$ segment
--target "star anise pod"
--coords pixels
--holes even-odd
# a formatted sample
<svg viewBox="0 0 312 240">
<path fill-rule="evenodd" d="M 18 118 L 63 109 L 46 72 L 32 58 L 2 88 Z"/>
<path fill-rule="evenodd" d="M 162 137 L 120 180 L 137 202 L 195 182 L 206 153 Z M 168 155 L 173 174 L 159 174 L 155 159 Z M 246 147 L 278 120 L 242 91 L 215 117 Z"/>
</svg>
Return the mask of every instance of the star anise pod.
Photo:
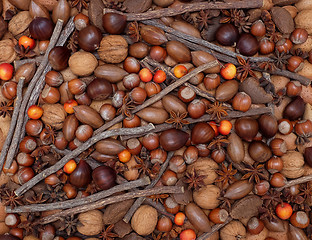
<svg viewBox="0 0 312 240">
<path fill-rule="evenodd" d="M 35 234 L 34 235 L 36 236 L 37 235 L 38 225 L 36 222 L 28 220 L 24 221 L 22 221 L 18 226 L 18 228 L 24 229 L 25 233 L 25 235 Z"/>
<path fill-rule="evenodd" d="M 71 50 L 73 52 L 77 52 L 78 48 L 78 32 L 79 31 L 75 30 L 69 39 L 67 44 L 67 48 Z"/>
<path fill-rule="evenodd" d="M 265 179 L 268 180 L 268 178 L 264 173 L 265 171 L 264 164 L 259 164 L 254 166 L 252 165 L 246 165 L 246 168 L 242 169 L 243 170 L 247 172 L 241 179 L 242 180 L 248 179 L 250 183 L 254 181 L 257 183 L 259 183 L 261 179 Z"/>
<path fill-rule="evenodd" d="M 122 163 L 119 161 L 117 161 L 114 166 L 114 168 L 117 174 L 118 173 L 122 173 L 129 170 L 126 164 Z"/>
<path fill-rule="evenodd" d="M 259 68 L 263 69 L 265 71 L 275 71 L 277 69 L 275 65 L 272 61 L 267 61 L 263 62 L 260 62 L 257 64 Z"/>
<path fill-rule="evenodd" d="M 129 117 L 129 118 L 133 116 L 131 112 L 135 107 L 133 100 L 129 97 L 129 94 L 128 94 L 123 98 L 122 105 L 117 111 L 117 115 L 118 114 L 122 113 L 124 116 Z"/>
<path fill-rule="evenodd" d="M 17 196 L 14 191 L 6 190 L 4 190 L 1 194 L 1 202 L 6 206 L 10 206 L 12 209 L 17 206 L 23 205 L 23 204 L 22 200 L 23 196 Z"/>
<path fill-rule="evenodd" d="M 135 42 L 136 42 L 140 41 L 141 37 L 140 33 L 140 29 L 138 24 L 135 20 L 134 22 L 130 22 L 127 27 L 127 33 L 131 39 Z"/>
<path fill-rule="evenodd" d="M 286 52 L 280 52 L 277 50 L 275 50 L 275 54 L 269 57 L 273 60 L 273 62 L 277 68 L 282 69 L 282 70 L 286 68 L 285 66 L 288 62 L 288 59 L 292 56 L 290 55 Z"/>
<path fill-rule="evenodd" d="M 302 196 L 308 204 L 311 204 L 312 202 L 312 185 L 308 182 L 309 183 L 301 184 L 300 189 L 299 197 L 300 196 Z"/>
<path fill-rule="evenodd" d="M 70 215 L 72 216 L 69 216 L 62 218 L 61 219 L 62 224 L 60 229 L 58 230 L 63 231 L 65 230 L 67 235 L 69 236 L 73 233 L 76 232 L 78 222 L 78 218 L 75 218 L 74 215 Z"/>
<path fill-rule="evenodd" d="M 32 166 L 33 169 L 36 174 L 38 174 L 42 172 L 49 164 L 49 162 L 47 162 L 41 161 L 43 160 L 39 157 L 36 157 L 34 162 Z"/>
<path fill-rule="evenodd" d="M 237 67 L 237 79 L 238 79 L 242 82 L 246 79 L 248 75 L 253 76 L 251 77 L 257 78 L 257 77 L 253 71 L 253 66 L 250 62 L 250 59 L 247 59 L 247 61 L 241 57 L 239 56 L 237 56 L 237 59 L 240 65 L 241 66 Z"/>
<path fill-rule="evenodd" d="M 8 101 L 9 102 L 4 101 L 0 102 L 0 116 L 4 118 L 5 118 L 7 115 L 11 117 L 14 109 L 13 103 L 15 102 L 12 100 Z"/>
<path fill-rule="evenodd" d="M 204 179 L 208 176 L 204 175 L 198 175 L 198 174 L 194 168 L 193 171 L 189 172 L 186 172 L 186 173 L 185 177 L 184 182 L 188 184 L 188 189 L 193 189 L 197 190 L 204 185 Z"/>
<path fill-rule="evenodd" d="M 275 214 L 275 212 L 273 208 L 271 207 L 260 207 L 258 210 L 260 215 L 260 219 L 262 220 L 267 219 L 270 221 L 273 221 L 278 218 L 277 217 Z"/>
<path fill-rule="evenodd" d="M 55 140 L 56 133 L 52 126 L 48 124 L 46 124 L 44 129 L 42 131 L 40 135 L 40 139 L 42 143 L 43 144 L 45 145 L 54 144 L 54 140 Z"/>
<path fill-rule="evenodd" d="M 132 168 L 137 169 L 138 169 L 139 173 L 141 174 L 150 176 L 152 172 L 151 171 L 152 163 L 151 165 L 150 161 L 144 160 L 141 158 L 137 156 L 134 156 L 135 162 L 136 160 L 137 165 Z"/>
<path fill-rule="evenodd" d="M 157 203 L 159 202 L 163 204 L 163 199 L 165 199 L 169 197 L 169 194 L 157 194 L 153 195 L 147 197 L 153 199 L 151 200 Z"/>
<path fill-rule="evenodd" d="M 32 196 L 28 196 L 26 199 L 26 201 L 30 204 L 38 204 L 46 202 L 48 199 L 46 196 L 45 198 L 43 193 L 34 193 L 34 195 Z"/>
<path fill-rule="evenodd" d="M 225 197 L 224 198 L 225 190 L 222 190 L 220 194 L 220 197 L 218 197 L 218 200 L 220 200 L 220 205 L 218 206 L 222 209 L 224 209 L 228 211 L 229 213 L 232 207 L 232 205 L 234 201 L 229 199 Z"/>
<path fill-rule="evenodd" d="M 33 50 L 28 47 L 25 49 L 26 48 L 22 45 L 16 44 L 14 47 L 14 49 L 19 57 L 22 58 L 31 58 L 37 55 L 34 51 L 35 50 Z"/>
<path fill-rule="evenodd" d="M 183 14 L 182 15 L 183 20 L 184 20 L 193 25 L 196 27 L 198 27 L 197 24 L 197 20 L 199 13 L 200 12 L 187 12 Z"/>
<path fill-rule="evenodd" d="M 77 8 L 78 11 L 81 12 L 83 8 L 84 9 L 88 10 L 88 6 L 89 0 L 72 0 L 71 3 L 71 7 L 74 8 L 74 7 Z"/>
<path fill-rule="evenodd" d="M 301 48 L 293 49 L 293 47 L 290 51 L 290 52 L 292 55 L 301 57 L 303 59 L 307 59 L 309 57 L 309 53 L 305 51 L 304 52 Z"/>
<path fill-rule="evenodd" d="M 208 145 L 208 149 L 221 149 L 223 147 L 227 146 L 229 144 L 229 140 L 227 139 L 223 136 L 219 137 L 215 139 Z"/>
<path fill-rule="evenodd" d="M 211 18 L 215 17 L 211 14 L 211 10 L 207 9 L 209 10 L 201 10 L 197 16 L 196 17 L 196 23 L 197 27 L 200 31 L 204 29 L 208 29 L 208 25 L 211 24 L 212 24 L 211 19 Z"/>
<path fill-rule="evenodd" d="M 282 192 L 271 189 L 269 191 L 266 195 L 262 196 L 263 204 L 264 207 L 267 208 L 270 206 L 274 207 L 275 208 L 278 203 L 282 203 L 281 197 L 282 193 Z"/>
<path fill-rule="evenodd" d="M 47 189 L 44 193 L 44 194 L 48 195 L 48 202 L 51 203 L 51 202 L 64 201 L 66 199 L 66 195 L 64 191 L 62 190 L 63 186 L 64 185 L 59 183 L 55 187 L 49 186 L 51 185 L 46 185 Z"/>
<path fill-rule="evenodd" d="M 50 146 L 46 145 L 40 145 L 42 146 L 38 146 L 31 154 L 32 157 L 37 157 L 35 158 L 41 157 L 49 153 L 51 148 Z"/>
<path fill-rule="evenodd" d="M 206 113 L 211 114 L 212 119 L 218 118 L 216 119 L 219 120 L 223 117 L 228 115 L 227 110 L 230 108 L 224 105 L 224 104 L 217 101 L 212 104 L 209 105 L 207 111 L 206 109 Z"/>
<path fill-rule="evenodd" d="M 243 10 L 233 9 L 229 10 L 231 11 L 225 10 L 221 10 L 225 17 L 221 18 L 220 23 L 224 23 L 231 22 L 238 28 L 239 32 L 249 32 L 250 28 L 252 23 L 248 22 L 249 18 L 249 16 L 246 16 Z"/>
<path fill-rule="evenodd" d="M 173 124 L 175 128 L 180 129 L 185 125 L 189 124 L 189 121 L 185 120 L 186 117 L 188 113 L 186 112 L 185 112 L 181 114 L 178 112 L 176 113 L 175 111 L 171 111 L 170 114 L 170 118 L 165 121 L 165 122 L 169 124 Z"/>
<path fill-rule="evenodd" d="M 118 237 L 118 234 L 112 232 L 113 228 L 114 228 L 114 224 L 112 224 L 110 225 L 100 233 L 99 238 L 103 240 L 112 240 Z"/>
<path fill-rule="evenodd" d="M 215 182 L 221 182 L 223 188 L 228 184 L 232 183 L 236 180 L 234 176 L 237 172 L 237 170 L 232 168 L 232 162 L 227 168 L 223 162 L 222 164 L 222 169 L 220 170 L 215 170 L 215 172 L 219 175 L 216 179 Z"/>
</svg>

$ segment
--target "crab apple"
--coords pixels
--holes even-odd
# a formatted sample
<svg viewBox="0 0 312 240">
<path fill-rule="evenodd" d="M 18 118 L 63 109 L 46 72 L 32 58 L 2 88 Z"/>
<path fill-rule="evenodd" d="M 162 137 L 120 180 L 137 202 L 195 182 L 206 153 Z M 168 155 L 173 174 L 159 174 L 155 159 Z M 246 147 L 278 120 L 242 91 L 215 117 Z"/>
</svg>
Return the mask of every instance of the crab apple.
<svg viewBox="0 0 312 240">
<path fill-rule="evenodd" d="M 293 210 L 290 204 L 289 204 L 285 202 L 281 203 L 276 206 L 276 213 L 277 215 L 280 219 L 285 220 L 290 218 L 293 212 Z"/>
<path fill-rule="evenodd" d="M 174 67 L 173 72 L 175 76 L 175 77 L 180 78 L 182 77 L 188 73 L 188 71 L 186 67 L 182 65 L 178 65 Z"/>
<path fill-rule="evenodd" d="M 220 73 L 223 78 L 227 80 L 230 80 L 234 78 L 236 74 L 236 66 L 234 64 L 230 63 L 227 63 L 221 68 Z"/>
<path fill-rule="evenodd" d="M 161 83 L 165 81 L 166 79 L 166 73 L 162 70 L 157 70 L 155 74 L 154 73 L 153 81 L 157 83 Z"/>
<path fill-rule="evenodd" d="M 196 234 L 194 230 L 190 229 L 185 229 L 187 230 L 183 230 L 180 234 L 180 240 L 195 240 L 196 238 Z"/>
<path fill-rule="evenodd" d="M 64 103 L 64 110 L 69 114 L 75 113 L 74 112 L 74 111 L 73 107 L 78 106 L 78 104 L 76 100 L 71 99 Z"/>
<path fill-rule="evenodd" d="M 33 49 L 35 46 L 35 40 L 31 38 L 24 35 L 19 38 L 19 43 L 18 41 L 19 46 L 23 46 L 25 49 L 30 48 L 28 49 Z"/>
<path fill-rule="evenodd" d="M 230 132 L 232 128 L 232 123 L 230 121 L 226 120 L 222 120 L 219 125 L 218 128 L 218 132 L 223 135 L 228 135 Z"/>
<path fill-rule="evenodd" d="M 1 64 L 0 65 L 0 79 L 6 81 L 10 80 L 11 79 L 13 75 L 13 71 L 14 69 L 12 65 L 8 63 L 3 63 Z"/>
<path fill-rule="evenodd" d="M 148 68 L 144 68 L 139 71 L 139 76 L 141 80 L 141 81 L 145 82 L 149 82 L 153 79 L 153 75 L 149 69 Z"/>
<path fill-rule="evenodd" d="M 63 169 L 65 173 L 70 174 L 76 169 L 77 165 L 75 161 L 75 160 L 72 159 L 70 160 L 64 165 Z"/>
<path fill-rule="evenodd" d="M 178 212 L 175 216 L 174 221 L 176 225 L 182 226 L 184 223 L 186 217 L 184 213 L 180 212 Z"/>
<path fill-rule="evenodd" d="M 42 116 L 43 112 L 43 109 L 39 106 L 35 105 L 31 105 L 33 106 L 30 106 L 27 112 L 29 118 L 32 119 L 38 119 Z"/>
</svg>

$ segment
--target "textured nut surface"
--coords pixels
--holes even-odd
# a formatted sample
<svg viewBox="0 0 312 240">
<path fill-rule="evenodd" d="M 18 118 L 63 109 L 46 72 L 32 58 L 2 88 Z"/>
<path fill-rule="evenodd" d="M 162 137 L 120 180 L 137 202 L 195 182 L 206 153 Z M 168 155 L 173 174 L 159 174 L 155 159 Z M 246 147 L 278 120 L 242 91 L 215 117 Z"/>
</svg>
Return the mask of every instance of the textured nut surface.
<svg viewBox="0 0 312 240">
<path fill-rule="evenodd" d="M 96 58 L 92 53 L 86 52 L 80 51 L 82 52 L 77 52 L 72 55 L 69 59 L 69 67 L 73 74 L 80 76 L 87 76 L 91 75 L 97 66 L 98 64 L 98 62 Z"/>
<path fill-rule="evenodd" d="M 118 35 L 108 35 L 110 36 L 106 36 L 101 40 L 100 47 L 98 50 L 99 55 L 100 59 L 107 63 L 119 63 L 121 62 L 127 57 L 128 53 L 128 44 L 124 38 L 122 36 Z"/>
<path fill-rule="evenodd" d="M 139 208 L 138 209 L 134 214 L 131 221 L 131 226 L 135 232 L 136 232 L 140 235 L 144 236 L 152 233 L 156 227 L 158 215 L 157 216 L 157 211 L 156 209 L 152 207 L 147 205 L 144 205 Z"/>
<path fill-rule="evenodd" d="M 8 25 L 8 30 L 15 36 L 25 31 L 28 27 L 32 19 L 28 11 L 22 11 L 15 15 L 10 21 Z"/>
</svg>

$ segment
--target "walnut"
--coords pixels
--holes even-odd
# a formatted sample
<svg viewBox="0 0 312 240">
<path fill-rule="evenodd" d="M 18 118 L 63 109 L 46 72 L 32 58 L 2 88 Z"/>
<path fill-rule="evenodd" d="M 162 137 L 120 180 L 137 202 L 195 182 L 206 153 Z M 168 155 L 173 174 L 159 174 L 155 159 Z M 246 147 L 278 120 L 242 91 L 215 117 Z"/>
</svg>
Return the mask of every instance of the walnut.
<svg viewBox="0 0 312 240">
<path fill-rule="evenodd" d="M 48 124 L 53 127 L 57 130 L 61 129 L 63 127 L 63 123 L 66 117 L 66 113 L 63 106 L 60 104 L 45 104 L 42 106 L 44 113 L 43 111 L 42 121 L 46 124 Z"/>
<path fill-rule="evenodd" d="M 201 188 L 197 191 L 194 191 L 193 194 L 193 198 L 195 203 L 199 206 L 204 209 L 213 209 L 217 207 L 219 205 L 220 201 L 221 200 L 218 200 L 221 191 L 220 190 L 217 186 L 213 185 L 208 185 Z"/>
<path fill-rule="evenodd" d="M 98 64 L 98 62 L 94 55 L 92 53 L 81 51 L 82 52 L 77 52 L 72 55 L 69 59 L 69 67 L 73 74 L 80 76 L 87 76 L 91 75 L 97 66 Z"/>
<path fill-rule="evenodd" d="M 198 160 L 192 164 L 187 167 L 187 171 L 188 173 L 192 173 L 195 170 L 197 174 L 197 175 L 202 176 L 200 175 L 206 176 L 203 180 L 203 182 L 205 185 L 214 183 L 215 180 L 218 176 L 215 171 L 215 170 L 219 168 L 218 164 L 216 162 L 209 158 L 198 158 Z"/>
<path fill-rule="evenodd" d="M 101 211 L 97 210 L 93 210 L 79 214 L 78 218 L 81 224 L 78 225 L 77 230 L 82 234 L 89 236 L 95 235 L 99 234 L 102 230 L 104 225 L 103 224 L 103 219 L 102 221 L 103 215 L 103 214 Z"/>
<path fill-rule="evenodd" d="M 100 45 L 100 49 L 99 47 L 98 52 L 100 59 L 107 63 L 119 63 L 121 62 L 127 57 L 128 53 L 128 44 L 127 42 L 122 36 L 118 35 L 109 35 L 102 38 Z"/>
<path fill-rule="evenodd" d="M 21 11 L 13 17 L 10 21 L 8 25 L 8 30 L 15 36 L 23 32 L 27 29 L 29 25 L 32 20 L 31 15 L 30 17 L 29 11 Z"/>
<path fill-rule="evenodd" d="M 295 151 L 286 151 L 288 152 L 281 157 L 281 158 L 283 161 L 283 169 L 281 172 L 285 177 L 290 178 L 296 178 L 301 177 L 304 173 L 304 167 L 303 169 L 304 162 L 304 158 L 302 154 L 302 153 Z"/>
<path fill-rule="evenodd" d="M 137 209 L 137 210 L 134 214 L 131 221 L 131 226 L 135 232 L 136 232 L 140 235 L 144 235 L 143 236 L 151 234 L 154 230 L 156 226 L 158 217 L 157 211 L 156 209 L 152 207 L 147 205 L 144 205 Z"/>
<path fill-rule="evenodd" d="M 16 57 L 16 53 L 14 49 L 14 44 L 12 40 L 10 39 L 0 40 L 0 63 L 5 63 L 3 62 L 10 63 L 14 61 Z"/>
</svg>

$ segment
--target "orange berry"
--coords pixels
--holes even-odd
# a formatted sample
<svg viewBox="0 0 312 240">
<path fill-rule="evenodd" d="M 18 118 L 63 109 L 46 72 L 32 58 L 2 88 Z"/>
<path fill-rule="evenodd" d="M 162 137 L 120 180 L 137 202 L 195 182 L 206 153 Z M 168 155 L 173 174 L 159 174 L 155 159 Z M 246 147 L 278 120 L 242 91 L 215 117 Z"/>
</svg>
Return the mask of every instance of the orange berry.
<svg viewBox="0 0 312 240">
<path fill-rule="evenodd" d="M 180 212 L 178 212 L 175 216 L 174 221 L 176 225 L 182 226 L 184 223 L 186 217 L 184 213 Z"/>
<path fill-rule="evenodd" d="M 33 49 L 35 46 L 35 40 L 24 35 L 19 38 L 19 43 L 18 41 L 19 46 L 23 46 L 26 50 L 29 46 L 29 49 Z"/>
<path fill-rule="evenodd" d="M 223 78 L 227 80 L 230 80 L 234 78 L 236 74 L 236 66 L 234 64 L 230 63 L 227 63 L 221 68 L 220 73 Z"/>
<path fill-rule="evenodd" d="M 165 81 L 166 79 L 166 73 L 162 70 L 157 70 L 155 74 L 154 73 L 153 81 L 157 83 L 161 83 Z"/>
<path fill-rule="evenodd" d="M 144 68 L 139 71 L 139 75 L 140 79 L 144 82 L 149 82 L 153 79 L 153 75 L 149 69 L 148 68 Z"/>
<path fill-rule="evenodd" d="M 119 160 L 124 163 L 128 162 L 131 158 L 131 153 L 126 149 L 125 149 L 119 153 L 118 156 Z"/>
<path fill-rule="evenodd" d="M 186 67 L 182 65 L 178 65 L 176 66 L 175 66 L 173 70 L 174 74 L 177 78 L 181 78 L 182 77 L 188 73 L 188 71 Z"/>
<path fill-rule="evenodd" d="M 13 75 L 13 71 L 14 69 L 12 65 L 8 63 L 3 63 L 1 64 L 0 65 L 0 79 L 6 81 L 10 80 L 11 79 Z"/>
<path fill-rule="evenodd" d="M 284 202 L 279 204 L 276 207 L 276 213 L 278 217 L 284 220 L 285 220 L 291 217 L 291 216 L 293 212 L 293 210 L 290 204 Z"/>
<path fill-rule="evenodd" d="M 43 109 L 39 106 L 35 105 L 31 105 L 33 106 L 30 106 L 27 112 L 29 118 L 32 119 L 39 119 L 43 114 Z"/>
<path fill-rule="evenodd" d="M 64 110 L 69 114 L 75 113 L 74 112 L 74 111 L 73 107 L 78 106 L 78 104 L 76 100 L 71 99 L 64 103 Z"/>
<path fill-rule="evenodd" d="M 183 230 L 180 234 L 180 240 L 194 240 L 196 239 L 196 235 L 194 231 L 195 230 L 189 229 L 185 229 L 187 230 Z"/>
<path fill-rule="evenodd" d="M 222 120 L 219 125 L 218 130 L 219 133 L 223 135 L 228 135 L 230 132 L 232 128 L 232 123 L 230 121 L 226 120 Z"/>
<path fill-rule="evenodd" d="M 70 174 L 76 169 L 77 165 L 75 161 L 75 160 L 72 159 L 70 160 L 64 165 L 63 169 L 65 173 Z"/>
</svg>

